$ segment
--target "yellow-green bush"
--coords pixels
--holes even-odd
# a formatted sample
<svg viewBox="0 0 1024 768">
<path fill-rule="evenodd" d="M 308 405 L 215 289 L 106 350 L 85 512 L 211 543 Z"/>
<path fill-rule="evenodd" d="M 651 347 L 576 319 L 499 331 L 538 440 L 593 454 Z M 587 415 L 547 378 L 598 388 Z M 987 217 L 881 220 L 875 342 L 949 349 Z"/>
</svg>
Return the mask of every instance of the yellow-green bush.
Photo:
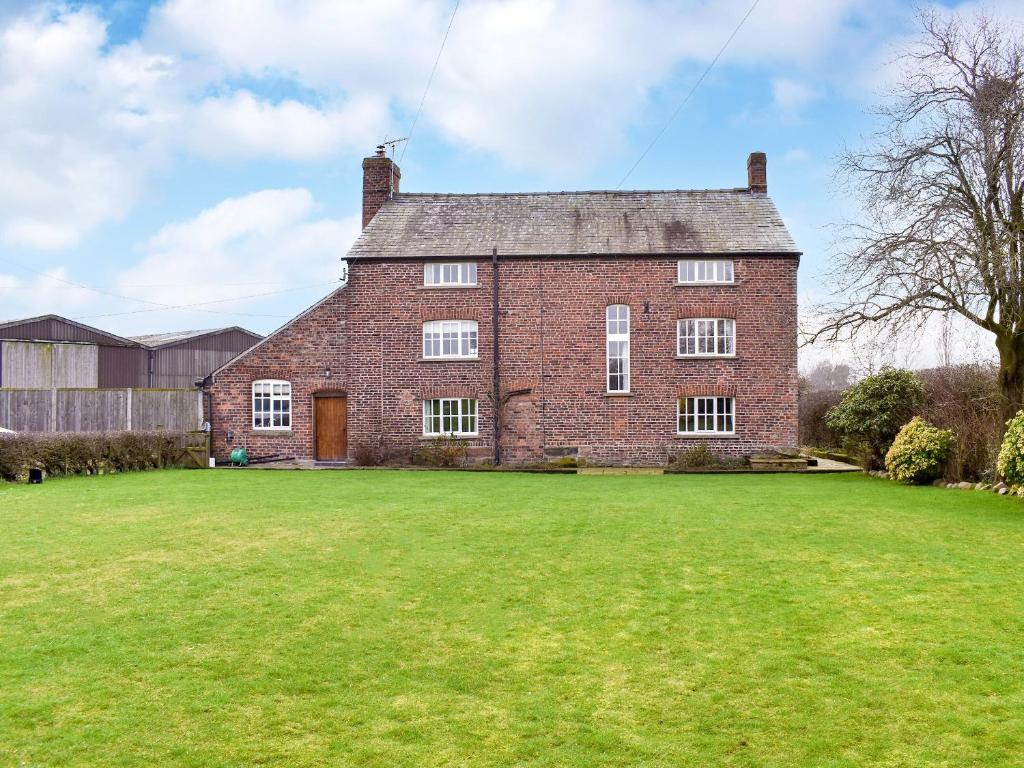
<svg viewBox="0 0 1024 768">
<path fill-rule="evenodd" d="M 999 452 L 997 462 L 997 470 L 1000 476 L 1010 485 L 1024 484 L 1024 409 L 1007 422 L 1007 428 Z"/>
<path fill-rule="evenodd" d="M 918 417 L 914 417 L 911 421 L 904 425 L 895 438 L 885 457 L 885 464 L 891 478 L 905 483 L 925 483 L 941 477 L 952 450 L 954 442 L 954 437 L 952 431 L 940 429 L 929 424 Z"/>
</svg>

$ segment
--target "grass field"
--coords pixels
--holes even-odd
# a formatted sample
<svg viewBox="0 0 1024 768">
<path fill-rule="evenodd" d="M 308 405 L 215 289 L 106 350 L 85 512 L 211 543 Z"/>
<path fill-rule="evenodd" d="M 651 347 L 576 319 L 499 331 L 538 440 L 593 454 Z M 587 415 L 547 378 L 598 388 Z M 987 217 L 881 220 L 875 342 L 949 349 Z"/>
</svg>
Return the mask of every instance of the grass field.
<svg viewBox="0 0 1024 768">
<path fill-rule="evenodd" d="M 48 481 L 43 486 L 0 486 L 0 765 L 321 766 L 1002 766 L 1024 764 L 1024 502 L 981 493 L 905 487 L 859 476 L 724 476 L 597 477 L 371 471 L 294 472 L 182 471 Z"/>
</svg>

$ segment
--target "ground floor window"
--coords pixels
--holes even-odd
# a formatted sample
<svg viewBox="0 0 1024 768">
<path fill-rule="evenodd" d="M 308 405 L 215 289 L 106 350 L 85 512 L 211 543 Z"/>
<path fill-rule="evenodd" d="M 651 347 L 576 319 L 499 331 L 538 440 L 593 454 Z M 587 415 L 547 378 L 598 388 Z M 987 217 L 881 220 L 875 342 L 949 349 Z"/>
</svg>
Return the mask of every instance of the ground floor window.
<svg viewBox="0 0 1024 768">
<path fill-rule="evenodd" d="M 291 399 L 290 382 L 278 380 L 261 380 L 253 382 L 252 389 L 252 409 L 253 427 L 259 429 L 290 429 Z"/>
<path fill-rule="evenodd" d="M 733 397 L 686 397 L 678 400 L 678 433 L 683 434 L 734 434 L 734 420 L 735 402 Z"/>
<path fill-rule="evenodd" d="M 478 401 L 474 399 L 462 398 L 437 398 L 423 401 L 423 435 L 428 436 L 452 435 L 461 436 L 474 436 L 478 434 L 477 423 Z"/>
</svg>

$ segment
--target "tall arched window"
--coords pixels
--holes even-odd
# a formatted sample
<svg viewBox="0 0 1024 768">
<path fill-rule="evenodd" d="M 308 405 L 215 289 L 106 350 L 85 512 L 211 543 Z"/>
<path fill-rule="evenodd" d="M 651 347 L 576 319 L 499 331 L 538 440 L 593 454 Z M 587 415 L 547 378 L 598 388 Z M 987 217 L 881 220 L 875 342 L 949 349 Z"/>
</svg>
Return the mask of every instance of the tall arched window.
<svg viewBox="0 0 1024 768">
<path fill-rule="evenodd" d="M 612 393 L 628 393 L 630 389 L 629 318 L 629 305 L 609 305 L 606 310 L 607 385 L 607 392 Z"/>
<path fill-rule="evenodd" d="M 289 381 L 277 380 L 259 380 L 252 383 L 252 426 L 256 429 L 286 430 L 291 428 L 291 387 Z"/>
</svg>

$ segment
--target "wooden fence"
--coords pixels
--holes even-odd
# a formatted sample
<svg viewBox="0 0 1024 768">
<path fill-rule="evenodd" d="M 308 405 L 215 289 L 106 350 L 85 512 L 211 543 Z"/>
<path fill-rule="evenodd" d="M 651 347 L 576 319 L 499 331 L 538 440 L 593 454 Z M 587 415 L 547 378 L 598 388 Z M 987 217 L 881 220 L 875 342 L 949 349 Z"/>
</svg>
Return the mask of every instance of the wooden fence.
<svg viewBox="0 0 1024 768">
<path fill-rule="evenodd" d="M 200 429 L 203 420 L 202 393 L 196 389 L 12 389 L 0 388 L 0 426 L 18 432 L 90 432 L 131 430 L 140 431 L 159 430 L 186 432 Z"/>
</svg>

